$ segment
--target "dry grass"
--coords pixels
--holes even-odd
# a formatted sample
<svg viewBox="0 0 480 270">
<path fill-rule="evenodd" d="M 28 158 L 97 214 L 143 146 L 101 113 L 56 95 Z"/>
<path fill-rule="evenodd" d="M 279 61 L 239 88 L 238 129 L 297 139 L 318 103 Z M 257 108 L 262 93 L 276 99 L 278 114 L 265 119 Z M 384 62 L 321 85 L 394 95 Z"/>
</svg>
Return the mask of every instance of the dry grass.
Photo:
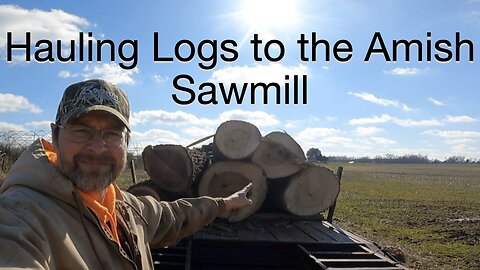
<svg viewBox="0 0 480 270">
<path fill-rule="evenodd" d="M 132 185 L 133 185 L 133 178 L 130 167 L 127 166 L 127 167 L 124 171 L 116 181 L 117 185 L 121 188 L 125 190 Z M 146 180 L 150 178 L 149 177 L 145 170 L 142 168 L 136 168 L 135 173 L 136 180 L 137 182 L 141 182 Z"/>
</svg>

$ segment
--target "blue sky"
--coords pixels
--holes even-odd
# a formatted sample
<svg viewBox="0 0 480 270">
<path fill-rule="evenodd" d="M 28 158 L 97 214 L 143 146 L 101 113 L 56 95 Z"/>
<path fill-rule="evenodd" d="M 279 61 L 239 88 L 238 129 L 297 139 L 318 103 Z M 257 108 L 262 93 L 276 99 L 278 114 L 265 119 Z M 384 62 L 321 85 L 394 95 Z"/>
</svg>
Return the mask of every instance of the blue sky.
<svg viewBox="0 0 480 270">
<path fill-rule="evenodd" d="M 246 120 L 256 125 L 264 135 L 271 131 L 284 130 L 297 140 L 305 151 L 312 147 L 318 148 L 326 155 L 361 156 L 419 154 L 442 160 L 455 155 L 478 159 L 480 151 L 479 67 L 480 55 L 480 0 L 452 1 L 315 1 L 311 0 L 285 1 L 192 1 L 81 1 L 30 1 L 0 2 L 0 130 L 16 130 L 21 131 L 47 129 L 54 118 L 61 95 L 67 85 L 85 79 L 102 77 L 115 83 L 127 92 L 131 100 L 132 148 L 140 149 L 149 144 L 175 143 L 184 145 L 214 133 L 219 124 L 230 119 Z M 219 84 L 271 82 L 285 84 L 285 75 L 308 75 L 308 104 L 275 104 L 272 91 L 265 105 L 257 92 L 255 105 L 250 103 L 249 94 L 243 104 L 200 105 L 197 100 L 188 105 L 178 105 L 171 96 L 175 94 L 185 100 L 189 96 L 174 87 L 175 78 L 182 73 L 191 76 L 195 82 L 192 86 L 184 80 L 179 83 L 194 90 L 197 95 L 207 90 L 199 86 L 209 81 L 219 88 Z M 32 55 L 37 50 L 34 46 L 37 40 L 61 41 L 64 46 L 74 40 L 78 54 L 79 33 L 92 33 L 91 41 L 112 40 L 115 44 L 115 62 L 105 53 L 100 61 L 71 61 L 63 64 L 56 58 L 52 63 L 26 62 L 25 50 L 13 50 L 13 61 L 7 62 L 7 32 L 12 32 L 13 42 L 25 42 L 25 32 L 32 34 Z M 214 68 L 203 70 L 198 64 L 211 64 L 211 61 L 202 61 L 198 54 L 190 61 L 154 62 L 154 35 L 157 31 L 159 56 L 173 57 L 175 45 L 182 40 L 189 40 L 197 47 L 202 40 L 217 40 L 217 61 Z M 332 48 L 338 40 L 346 40 L 353 46 L 352 59 L 347 62 L 336 61 L 330 47 L 330 61 L 326 62 L 324 46 L 317 47 L 317 61 L 301 61 L 298 40 L 303 33 L 310 40 L 314 31 L 319 39 L 327 40 Z M 421 40 L 423 61 L 419 61 L 416 46 L 411 46 L 410 61 L 406 61 L 405 47 L 399 47 L 397 61 L 387 61 L 381 54 L 373 54 L 369 62 L 363 61 L 376 31 L 380 33 L 391 56 L 393 40 Z M 133 70 L 121 69 L 118 51 L 123 40 L 138 40 L 137 64 Z M 273 39 L 281 41 L 286 50 L 281 61 L 269 62 L 263 54 L 264 44 Z M 435 42 L 445 39 L 452 43 L 453 60 L 443 63 L 435 59 L 435 53 L 444 59 L 447 55 L 435 50 Z M 456 32 L 473 43 L 473 61 L 469 61 L 468 45 L 460 47 L 459 62 L 455 61 Z M 233 56 L 219 47 L 225 40 L 233 40 L 238 44 L 233 49 L 239 54 L 235 61 L 223 61 L 219 55 Z M 263 41 L 260 55 L 264 61 L 254 61 L 251 40 L 255 33 Z M 431 61 L 426 61 L 428 41 L 432 44 Z M 273 44 L 268 52 L 278 57 L 279 47 Z M 185 57 L 189 51 L 184 44 L 179 52 Z M 205 46 L 203 52 L 206 57 L 212 52 L 211 47 Z M 55 45 L 53 50 L 70 50 Z M 312 58 L 310 46 L 306 56 Z"/>
</svg>

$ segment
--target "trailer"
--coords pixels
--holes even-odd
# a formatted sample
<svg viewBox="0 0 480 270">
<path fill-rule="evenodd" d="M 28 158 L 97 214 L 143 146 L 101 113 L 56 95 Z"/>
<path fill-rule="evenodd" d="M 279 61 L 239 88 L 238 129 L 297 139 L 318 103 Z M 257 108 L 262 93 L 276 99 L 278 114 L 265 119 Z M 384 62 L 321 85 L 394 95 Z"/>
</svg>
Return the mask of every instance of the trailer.
<svg viewBox="0 0 480 270">
<path fill-rule="evenodd" d="M 380 246 L 365 239 L 334 224 L 333 217 L 336 205 L 336 201 L 325 213 L 307 217 L 302 217 L 281 213 L 265 213 L 259 212 L 242 221 L 234 223 L 219 219 L 190 237 L 183 240 L 176 246 L 152 250 L 152 256 L 154 263 L 155 269 L 186 270 L 256 270 L 265 269 L 286 270 L 303 269 L 312 270 L 321 269 L 338 270 L 342 269 L 369 270 L 377 269 L 382 270 L 398 270 L 407 269 Z M 339 167 L 336 175 L 341 179 L 343 168 Z"/>
<path fill-rule="evenodd" d="M 320 216 L 316 217 L 302 218 L 281 214 L 268 214 L 256 213 L 252 217 L 237 223 L 231 223 L 221 220 L 217 220 L 189 238 L 182 240 L 177 246 L 152 250 L 155 269 L 169 269 L 173 270 L 188 269 L 228 270 L 255 269 L 289 270 L 298 269 L 355 269 L 359 270 L 372 269 L 397 270 L 407 269 L 386 252 L 379 246 L 357 235 L 331 223 Z"/>
</svg>

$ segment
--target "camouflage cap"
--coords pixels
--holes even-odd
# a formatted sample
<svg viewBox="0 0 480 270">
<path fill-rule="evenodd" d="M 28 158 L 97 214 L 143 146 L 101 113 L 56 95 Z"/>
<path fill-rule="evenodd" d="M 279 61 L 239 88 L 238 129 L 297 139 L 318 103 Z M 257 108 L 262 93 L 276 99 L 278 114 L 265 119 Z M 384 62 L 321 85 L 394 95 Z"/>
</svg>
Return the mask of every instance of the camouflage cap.
<svg viewBox="0 0 480 270">
<path fill-rule="evenodd" d="M 130 132 L 129 121 L 130 108 L 128 99 L 124 91 L 111 83 L 101 79 L 93 79 L 80 82 L 71 85 L 66 88 L 58 108 L 55 123 L 63 125 L 85 113 L 92 111 L 105 111 L 117 117 L 127 128 Z"/>
</svg>

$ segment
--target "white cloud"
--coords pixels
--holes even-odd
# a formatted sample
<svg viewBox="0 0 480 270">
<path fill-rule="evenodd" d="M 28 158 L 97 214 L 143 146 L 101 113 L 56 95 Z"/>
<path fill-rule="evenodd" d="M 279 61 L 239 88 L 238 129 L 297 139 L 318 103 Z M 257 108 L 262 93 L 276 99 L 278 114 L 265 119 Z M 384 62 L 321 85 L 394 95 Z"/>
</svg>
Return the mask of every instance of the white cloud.
<svg viewBox="0 0 480 270">
<path fill-rule="evenodd" d="M 292 136 L 301 146 L 305 153 L 311 148 L 319 148 L 324 154 L 330 155 L 334 152 L 345 148 L 349 149 L 352 144 L 352 139 L 347 137 L 339 136 L 326 137 L 318 138 L 312 139 L 314 138 L 307 138 L 296 136 Z"/>
<path fill-rule="evenodd" d="M 384 129 L 376 127 L 357 127 L 356 129 L 356 133 L 360 136 L 370 136 L 381 132 L 385 130 Z"/>
<path fill-rule="evenodd" d="M 396 141 L 389 139 L 381 137 L 370 137 L 370 141 L 371 139 L 374 144 L 385 146 L 396 144 Z"/>
<path fill-rule="evenodd" d="M 471 144 L 469 145 L 476 143 L 476 141 L 475 139 L 467 138 L 452 138 L 454 139 L 450 139 L 446 140 L 446 143 L 449 144 L 457 145 L 462 144 L 466 145 Z"/>
<path fill-rule="evenodd" d="M 385 106 L 391 106 L 395 107 L 400 108 L 405 111 L 409 111 L 413 110 L 406 105 L 399 102 L 395 100 L 390 100 L 376 97 L 374 94 L 366 92 L 348 92 L 349 95 L 352 95 L 360 98 L 364 100 L 378 105 Z"/>
<path fill-rule="evenodd" d="M 421 70 L 417 68 L 397 68 L 387 71 L 383 71 L 386 73 L 391 75 L 404 76 L 417 75 L 421 73 Z"/>
<path fill-rule="evenodd" d="M 453 145 L 451 149 L 451 154 L 448 156 L 462 156 L 468 159 L 470 158 L 475 159 L 479 158 L 478 157 L 478 153 L 480 152 L 480 148 L 474 145 L 468 144 L 456 144 L 458 145 Z"/>
<path fill-rule="evenodd" d="M 324 118 L 328 121 L 333 121 L 337 120 L 337 117 L 333 116 L 327 116 Z"/>
<path fill-rule="evenodd" d="M 444 106 L 446 105 L 442 102 L 438 100 L 431 97 L 429 97 L 429 101 L 433 103 L 435 105 L 440 106 Z"/>
<path fill-rule="evenodd" d="M 168 112 L 163 110 L 149 110 L 147 111 L 133 112 L 130 118 L 130 122 L 132 125 L 145 124 L 164 124 L 177 126 L 182 125 L 213 125 L 217 122 L 204 118 L 200 118 L 193 114 L 191 114 L 181 111 Z"/>
<path fill-rule="evenodd" d="M 287 128 L 292 129 L 298 127 L 299 125 L 302 121 L 300 120 L 287 120 L 285 124 L 283 125 Z"/>
<path fill-rule="evenodd" d="M 275 115 L 267 113 L 263 111 L 256 111 L 234 110 L 226 111 L 219 114 L 217 118 L 210 119 L 208 118 L 200 118 L 196 115 L 181 111 L 169 112 L 161 110 L 151 110 L 147 111 L 133 112 L 130 118 L 130 122 L 132 125 L 149 124 L 163 124 L 175 126 L 183 126 L 187 125 L 194 126 L 217 126 L 226 121 L 231 120 L 242 120 L 253 124 L 259 127 L 279 126 L 281 123 Z"/>
<path fill-rule="evenodd" d="M 384 115 L 364 118 L 357 118 L 349 120 L 349 124 L 352 125 L 364 125 L 369 124 L 384 123 L 392 121 L 393 117 L 387 114 L 382 114 Z"/>
<path fill-rule="evenodd" d="M 478 158 L 478 154 L 480 150 L 478 146 L 478 142 L 480 141 L 480 132 L 476 131 L 452 130 L 429 130 L 422 133 L 424 134 L 433 136 L 443 138 L 445 143 L 451 146 L 450 150 L 443 153 L 443 158 L 446 158 L 448 156 L 464 156 L 468 158 Z"/>
<path fill-rule="evenodd" d="M 63 70 L 59 72 L 58 75 L 61 78 L 70 78 L 77 77 L 80 75 L 76 73 L 72 73 L 69 71 Z"/>
<path fill-rule="evenodd" d="M 347 145 L 352 143 L 352 139 L 350 138 L 338 136 L 333 136 L 331 137 L 327 137 L 320 140 L 318 142 L 319 145 L 325 147 L 333 147 L 341 145 Z"/>
<path fill-rule="evenodd" d="M 474 10 L 465 15 L 465 21 L 469 23 L 479 23 L 480 21 L 480 11 L 476 10 Z M 470 2 L 472 2 L 476 3 L 480 2 L 480 1 L 474 0 L 470 0 Z"/>
<path fill-rule="evenodd" d="M 466 115 L 456 116 L 447 115 L 445 119 L 446 122 L 455 123 L 461 123 L 474 122 L 479 121 L 476 119 Z"/>
<path fill-rule="evenodd" d="M 395 118 L 394 120 L 393 118 L 393 123 L 394 123 L 401 126 L 408 127 L 430 126 L 442 126 L 443 124 L 437 120 L 433 119 L 425 120 L 421 120 L 403 119 L 399 119 Z"/>
<path fill-rule="evenodd" d="M 385 123 L 390 122 L 400 126 L 408 127 L 431 126 L 442 126 L 443 124 L 437 120 L 433 119 L 423 120 L 401 119 L 393 117 L 387 114 L 382 114 L 384 115 L 364 118 L 358 118 L 349 120 L 349 125 L 361 125 L 374 124 Z"/>
<path fill-rule="evenodd" d="M 255 111 L 234 110 L 227 111 L 220 113 L 218 121 L 223 122 L 229 120 L 241 120 L 249 122 L 259 127 L 263 127 L 280 125 L 280 122 L 275 115 L 267 113 L 263 111 Z"/>
<path fill-rule="evenodd" d="M 77 40 L 80 33 L 91 24 L 86 19 L 63 11 L 59 9 L 52 9 L 48 11 L 37 9 L 25 9 L 15 5 L 0 5 L 0 33 L 12 32 L 12 38 L 15 43 L 25 42 L 25 33 L 29 31 L 32 35 L 32 45 L 39 39 L 56 40 Z M 5 49 L 6 41 L 3 37 L 0 41 L 0 46 Z"/>
<path fill-rule="evenodd" d="M 30 130 L 50 130 L 50 125 L 52 122 L 53 121 L 34 121 L 25 123 L 26 126 L 30 127 Z"/>
<path fill-rule="evenodd" d="M 429 130 L 422 133 L 424 133 L 425 134 L 443 138 L 450 139 L 469 138 L 480 139 L 480 132 L 475 131 L 471 131 L 451 130 Z"/>
<path fill-rule="evenodd" d="M 338 129 L 332 128 L 306 128 L 299 132 L 298 135 L 300 137 L 312 137 L 310 138 L 316 137 L 314 138 L 323 137 L 329 137 L 338 135 L 342 133 L 342 131 Z"/>
<path fill-rule="evenodd" d="M 123 69 L 115 63 L 111 63 L 109 64 L 92 65 L 88 65 L 84 68 L 82 76 L 86 78 L 84 79 L 102 78 L 115 84 L 126 84 L 131 85 L 135 83 L 135 81 L 132 76 L 139 73 L 138 68 L 127 70 Z"/>
<path fill-rule="evenodd" d="M 171 131 L 159 129 L 151 129 L 144 132 L 132 131 L 131 136 L 131 142 L 128 148 L 139 148 L 141 152 L 146 145 L 168 144 L 173 144 L 188 145 L 189 141 L 181 136 L 177 133 Z"/>
<path fill-rule="evenodd" d="M 246 66 L 233 66 L 224 68 L 214 71 L 210 80 L 215 82 L 236 83 L 241 83 L 248 82 L 246 83 L 265 82 L 276 82 L 281 84 L 285 82 L 285 75 L 291 75 L 289 79 L 293 79 L 293 75 L 308 75 L 308 70 L 307 66 L 300 64 L 296 66 L 286 66 L 276 63 L 272 63 L 268 65 L 256 65 L 252 67 Z"/>
<path fill-rule="evenodd" d="M 33 113 L 40 113 L 43 111 L 38 106 L 30 102 L 27 98 L 9 93 L 0 93 L 0 113 L 6 112 L 10 112 L 25 111 Z"/>
<path fill-rule="evenodd" d="M 312 145 L 321 145 L 325 146 L 334 144 L 336 142 L 340 142 L 340 141 L 344 142 L 350 139 L 339 136 L 344 132 L 340 130 L 333 128 L 313 128 L 309 127 L 302 130 L 293 136 L 300 144 L 310 147 Z M 319 146 L 314 146 L 317 147 Z"/>
<path fill-rule="evenodd" d="M 12 59 L 10 63 L 10 64 L 17 65 L 27 65 L 33 62 L 27 62 L 26 59 L 26 54 L 14 54 L 12 55 Z M 0 48 L 0 52 L 2 52 L 2 49 L 4 48 Z M 5 59 L 6 60 L 7 60 L 6 56 Z M 0 41 L 1 43 L 1 39 Z"/>
<path fill-rule="evenodd" d="M 7 131 L 28 131 L 22 125 L 12 124 L 13 123 L 1 122 L 0 120 L 0 130 Z"/>
<path fill-rule="evenodd" d="M 152 76 L 153 81 L 155 81 L 157 83 L 161 83 L 165 82 L 170 78 L 166 77 L 162 76 L 162 75 L 157 74 Z"/>
<path fill-rule="evenodd" d="M 181 129 L 182 133 L 186 135 L 187 135 L 188 138 L 195 138 L 194 140 L 200 139 L 215 134 L 216 130 L 214 127 L 197 127 L 194 126 L 190 127 Z"/>
</svg>

